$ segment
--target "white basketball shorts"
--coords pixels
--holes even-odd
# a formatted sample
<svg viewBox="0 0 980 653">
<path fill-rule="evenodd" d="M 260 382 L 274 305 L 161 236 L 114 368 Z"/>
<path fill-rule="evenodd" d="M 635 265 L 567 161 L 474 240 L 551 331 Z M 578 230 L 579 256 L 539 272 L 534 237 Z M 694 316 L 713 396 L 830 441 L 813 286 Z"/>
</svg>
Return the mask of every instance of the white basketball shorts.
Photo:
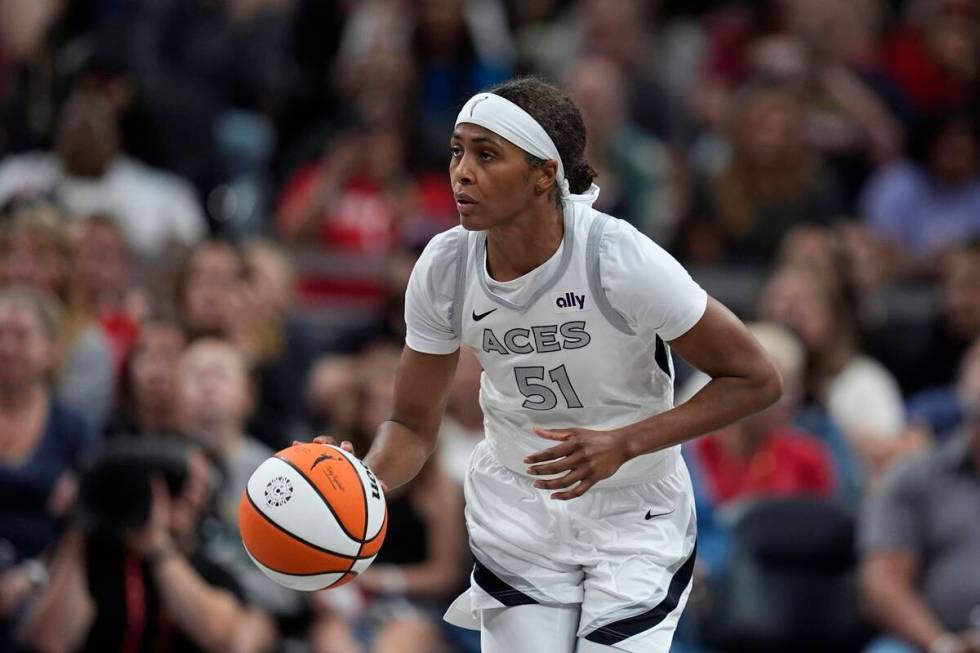
<svg viewBox="0 0 980 653">
<path fill-rule="evenodd" d="M 476 560 L 469 590 L 452 605 L 445 619 L 463 627 L 479 628 L 479 610 L 535 603 L 546 605 L 580 605 L 579 638 L 637 653 L 666 653 L 690 591 L 695 557 L 696 523 L 693 494 L 687 469 L 676 448 L 659 468 L 651 471 L 652 482 L 616 487 L 592 488 L 581 497 L 567 501 L 549 499 L 550 491 L 533 488 L 531 479 L 518 475 L 498 463 L 485 441 L 472 454 L 465 483 L 466 517 L 472 551 Z"/>
</svg>

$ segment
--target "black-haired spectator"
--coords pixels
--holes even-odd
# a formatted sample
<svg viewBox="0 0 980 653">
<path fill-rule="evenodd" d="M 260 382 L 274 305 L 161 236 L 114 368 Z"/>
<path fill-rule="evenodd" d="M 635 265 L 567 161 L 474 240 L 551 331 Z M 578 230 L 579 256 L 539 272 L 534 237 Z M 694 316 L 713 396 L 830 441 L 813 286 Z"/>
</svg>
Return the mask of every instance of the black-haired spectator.
<svg viewBox="0 0 980 653">
<path fill-rule="evenodd" d="M 862 590 L 871 613 L 885 630 L 907 644 L 880 644 L 882 651 L 928 651 L 932 653 L 975 653 L 980 650 L 980 574 L 980 520 L 975 518 L 980 504 L 980 340 L 964 356 L 958 387 L 967 407 L 967 416 L 960 434 L 929 454 L 917 458 L 893 470 L 882 489 L 867 505 L 861 526 L 862 570 Z"/>
<path fill-rule="evenodd" d="M 175 175 L 151 168 L 126 156 L 120 149 L 118 116 L 110 100 L 101 94 L 89 91 L 80 91 L 72 94 L 62 106 L 52 151 L 27 153 L 9 157 L 0 163 L 0 204 L 19 196 L 49 196 L 67 209 L 69 217 L 106 213 L 118 220 L 132 248 L 147 261 L 155 261 L 166 253 L 169 245 L 190 245 L 203 237 L 206 226 L 201 207 L 189 184 Z"/>
<path fill-rule="evenodd" d="M 932 270 L 938 256 L 953 245 L 980 236 L 980 125 L 975 118 L 964 111 L 924 117 L 911 132 L 908 159 L 881 169 L 869 180 L 863 193 L 862 212 L 873 232 L 895 249 L 900 267 L 913 272 Z"/>
<path fill-rule="evenodd" d="M 96 444 L 96 436 L 82 417 L 59 402 L 52 392 L 50 375 L 56 363 L 56 346 L 60 322 L 56 300 L 38 291 L 26 289 L 2 289 L 0 293 L 0 551 L 0 650 L 20 651 L 13 638 L 25 600 L 44 580 L 44 565 L 40 560 L 56 542 L 60 521 L 72 506 L 75 494 L 74 471 L 82 456 Z"/>
<path fill-rule="evenodd" d="M 153 0 L 139 3 L 131 32 L 131 66 L 140 83 L 145 115 L 155 131 L 153 142 L 170 169 L 192 180 L 199 189 L 209 189 L 239 173 L 251 173 L 268 164 L 275 141 L 270 119 L 300 80 L 293 65 L 288 40 L 291 2 L 284 0 Z"/>
<path fill-rule="evenodd" d="M 925 114 L 961 106 L 969 100 L 980 75 L 980 9 L 973 0 L 912 0 L 901 4 L 905 14 L 904 18 L 883 41 L 880 56 L 887 73 L 900 89 L 915 114 Z"/>
<path fill-rule="evenodd" d="M 181 427 L 178 409 L 178 368 L 186 343 L 186 336 L 178 323 L 164 318 L 152 317 L 142 323 L 129 355 L 123 375 L 124 383 L 121 389 L 121 400 L 105 431 L 108 437 L 165 434 L 179 432 Z"/>
<path fill-rule="evenodd" d="M 154 651 L 180 653 L 266 650 L 274 641 L 274 630 L 266 615 L 248 606 L 235 579 L 200 547 L 200 525 L 214 490 L 216 470 L 199 445 L 173 436 L 155 441 L 119 440 L 89 466 L 83 479 L 78 524 L 64 534 L 52 559 L 50 583 L 31 608 L 24 631 L 27 642 L 36 650 L 97 652 L 110 651 Z M 138 483 L 119 498 L 120 484 Z M 164 467 L 155 475 L 143 470 Z"/>
</svg>

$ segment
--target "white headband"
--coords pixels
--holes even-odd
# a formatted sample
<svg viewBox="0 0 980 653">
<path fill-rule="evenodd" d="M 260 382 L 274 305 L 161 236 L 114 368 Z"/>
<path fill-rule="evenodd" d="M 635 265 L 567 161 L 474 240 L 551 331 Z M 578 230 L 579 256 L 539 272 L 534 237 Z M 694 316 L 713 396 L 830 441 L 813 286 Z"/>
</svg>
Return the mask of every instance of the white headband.
<svg viewBox="0 0 980 653">
<path fill-rule="evenodd" d="M 516 104 L 498 95 L 491 93 L 479 93 L 468 100 L 459 112 L 455 124 L 470 123 L 484 127 L 497 134 L 531 155 L 544 160 L 555 160 L 557 164 L 556 180 L 563 201 L 577 201 L 584 202 L 591 206 L 598 196 L 599 188 L 595 184 L 583 195 L 572 195 L 565 175 L 563 162 L 553 141 L 542 126 L 529 114 Z"/>
</svg>

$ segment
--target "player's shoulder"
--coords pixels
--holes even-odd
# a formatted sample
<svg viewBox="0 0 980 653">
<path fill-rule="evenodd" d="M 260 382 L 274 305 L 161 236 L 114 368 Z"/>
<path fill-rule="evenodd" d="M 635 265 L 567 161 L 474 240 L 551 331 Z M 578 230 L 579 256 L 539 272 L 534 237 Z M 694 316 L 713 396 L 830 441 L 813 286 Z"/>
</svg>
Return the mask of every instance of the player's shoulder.
<svg viewBox="0 0 980 653">
<path fill-rule="evenodd" d="M 675 260 L 670 253 L 628 221 L 608 214 L 593 210 L 586 219 L 590 226 L 597 221 L 605 221 L 596 246 L 600 260 L 620 261 L 624 260 L 639 259 L 649 262 L 667 262 Z"/>
<path fill-rule="evenodd" d="M 432 290 L 440 293 L 447 292 L 454 282 L 461 252 L 461 245 L 465 243 L 469 233 L 459 225 L 434 235 L 426 245 L 414 266 L 413 275 L 426 283 Z"/>
<path fill-rule="evenodd" d="M 467 238 L 468 232 L 461 226 L 458 225 L 441 232 L 432 237 L 426 245 L 421 256 L 425 258 L 443 261 L 447 259 L 454 259 L 458 253 L 460 242 Z"/>
</svg>

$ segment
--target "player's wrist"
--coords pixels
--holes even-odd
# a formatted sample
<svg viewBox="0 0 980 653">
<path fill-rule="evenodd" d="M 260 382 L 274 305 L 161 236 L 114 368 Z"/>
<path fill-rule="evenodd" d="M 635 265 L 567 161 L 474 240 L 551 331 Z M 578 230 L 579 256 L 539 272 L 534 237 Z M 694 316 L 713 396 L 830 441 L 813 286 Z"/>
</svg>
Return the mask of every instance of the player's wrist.
<svg viewBox="0 0 980 653">
<path fill-rule="evenodd" d="M 643 454 L 642 441 L 641 435 L 636 424 L 614 430 L 615 436 L 620 443 L 624 456 L 623 464 L 624 463 Z"/>
</svg>

